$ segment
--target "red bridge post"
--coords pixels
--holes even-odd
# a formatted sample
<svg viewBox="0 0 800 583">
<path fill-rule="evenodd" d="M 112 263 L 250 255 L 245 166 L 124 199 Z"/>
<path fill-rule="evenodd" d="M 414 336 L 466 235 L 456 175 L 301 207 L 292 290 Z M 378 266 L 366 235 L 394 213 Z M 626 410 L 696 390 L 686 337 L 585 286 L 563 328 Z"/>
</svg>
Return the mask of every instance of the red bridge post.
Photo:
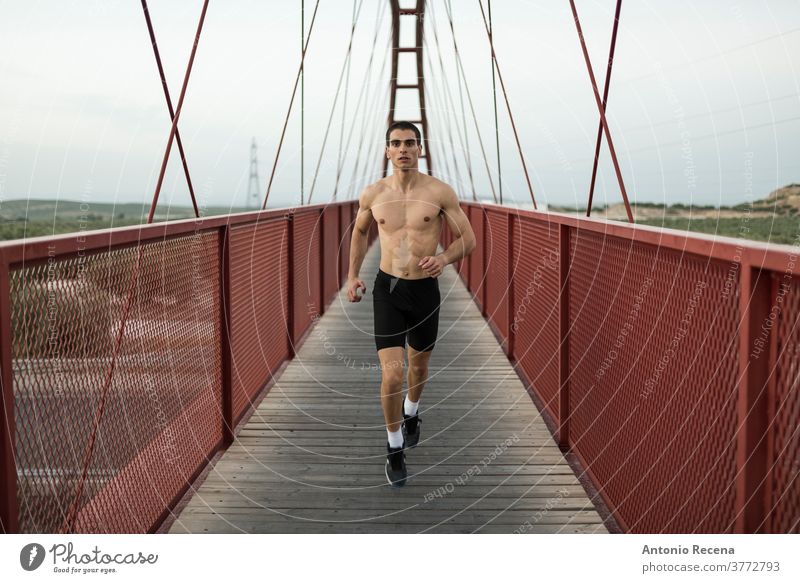
<svg viewBox="0 0 800 583">
<path fill-rule="evenodd" d="M 12 340 L 11 316 L 10 276 L 8 263 L 3 260 L 0 264 L 0 340 L 0 388 L 2 395 L 0 402 L 0 428 L 2 432 L 0 436 L 0 531 L 7 534 L 18 532 L 17 473 L 15 454 L 15 428 L 11 338 Z"/>
<path fill-rule="evenodd" d="M 294 211 L 292 209 L 284 215 L 287 222 L 287 263 L 288 267 L 287 274 L 287 323 L 287 360 L 291 360 L 295 355 L 294 314 L 294 297 L 295 293 L 294 286 L 294 236 L 293 221 Z"/>
<path fill-rule="evenodd" d="M 765 497 L 768 469 L 767 459 L 768 403 L 767 394 L 771 372 L 775 368 L 774 351 L 754 352 L 757 343 L 771 345 L 769 336 L 775 336 L 775 331 L 767 328 L 767 338 L 763 337 L 765 323 L 769 320 L 773 304 L 773 279 L 768 272 L 744 262 L 740 265 L 740 293 L 739 358 L 736 449 L 736 477 L 735 518 L 734 533 L 757 533 L 766 531 L 765 519 L 767 515 Z"/>
<path fill-rule="evenodd" d="M 507 293 L 508 295 L 507 308 L 508 336 L 507 341 L 507 355 L 512 361 L 515 360 L 514 352 L 515 350 L 515 326 L 513 325 L 515 316 L 514 273 L 515 241 L 515 225 L 516 217 L 515 213 L 509 211 L 507 215 L 508 220 L 507 225 L 507 252 L 508 282 Z"/>
<path fill-rule="evenodd" d="M 558 425 L 557 444 L 564 449 L 568 449 L 570 440 L 569 431 L 570 402 L 569 397 L 570 388 L 569 329 L 570 322 L 569 309 L 570 227 L 562 223 L 559 227 L 559 294 L 558 298 L 559 322 L 559 345 L 558 349 L 559 359 L 559 397 L 557 421 Z"/>
<path fill-rule="evenodd" d="M 228 225 L 223 225 L 219 231 L 220 265 L 220 306 L 221 322 L 220 326 L 221 348 L 222 396 L 223 427 L 222 432 L 224 446 L 230 445 L 234 439 L 234 430 L 233 389 L 232 350 L 230 285 L 230 230 Z"/>
<path fill-rule="evenodd" d="M 328 205 L 325 205 L 320 208 L 320 212 L 318 222 L 319 227 L 318 244 L 319 266 L 319 275 L 318 296 L 319 300 L 318 305 L 318 312 L 320 317 L 324 314 L 326 301 L 325 292 L 325 266 L 327 258 L 326 254 L 325 237 L 325 226 L 326 214 Z"/>
</svg>

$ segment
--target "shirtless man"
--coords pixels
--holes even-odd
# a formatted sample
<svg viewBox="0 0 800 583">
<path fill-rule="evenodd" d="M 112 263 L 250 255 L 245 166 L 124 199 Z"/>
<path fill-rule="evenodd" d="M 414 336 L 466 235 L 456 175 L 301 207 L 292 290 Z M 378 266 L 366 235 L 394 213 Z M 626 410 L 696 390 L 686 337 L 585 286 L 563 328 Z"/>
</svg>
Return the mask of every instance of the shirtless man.
<svg viewBox="0 0 800 583">
<path fill-rule="evenodd" d="M 394 122 L 386 132 L 386 155 L 393 165 L 393 174 L 366 187 L 359 197 L 359 208 L 352 235 L 347 291 L 349 301 L 358 303 L 367 289 L 358 274 L 367 250 L 369 226 L 377 219 L 381 249 L 381 262 L 374 282 L 373 293 L 375 342 L 382 370 L 381 399 L 388 437 L 385 473 L 390 485 L 397 487 L 405 485 L 407 474 L 404 449 L 416 446 L 420 436 L 419 400 L 428 375 L 428 365 L 437 336 L 440 295 L 438 280 L 445 266 L 455 262 L 472 252 L 476 244 L 474 233 L 453 189 L 443 182 L 418 171 L 418 159 L 422 151 L 420 131 L 411 122 Z M 436 254 L 444 218 L 456 238 L 442 254 Z M 408 393 L 403 400 L 403 372 L 406 335 L 408 339 Z"/>
</svg>

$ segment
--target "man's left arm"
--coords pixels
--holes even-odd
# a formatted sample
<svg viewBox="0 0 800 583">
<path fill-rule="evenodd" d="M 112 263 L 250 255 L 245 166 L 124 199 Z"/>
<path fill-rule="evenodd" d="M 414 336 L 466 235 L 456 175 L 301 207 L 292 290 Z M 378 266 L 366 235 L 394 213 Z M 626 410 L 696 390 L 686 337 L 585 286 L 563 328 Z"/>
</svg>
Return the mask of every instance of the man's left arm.
<svg viewBox="0 0 800 583">
<path fill-rule="evenodd" d="M 445 185 L 442 194 L 441 208 L 454 239 L 445 251 L 435 256 L 428 256 L 421 259 L 419 264 L 431 277 L 438 277 L 442 272 L 445 266 L 460 260 L 468 255 L 475 249 L 476 239 L 469 220 L 461 208 L 457 195 L 451 187 Z"/>
</svg>

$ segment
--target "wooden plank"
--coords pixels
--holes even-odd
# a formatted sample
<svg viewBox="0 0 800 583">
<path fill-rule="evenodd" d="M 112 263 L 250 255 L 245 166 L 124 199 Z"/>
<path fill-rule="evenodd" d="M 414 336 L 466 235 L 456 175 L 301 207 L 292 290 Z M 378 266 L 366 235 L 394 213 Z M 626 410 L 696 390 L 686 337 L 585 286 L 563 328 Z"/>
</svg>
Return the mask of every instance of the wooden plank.
<svg viewBox="0 0 800 583">
<path fill-rule="evenodd" d="M 473 524 L 464 525 L 448 523 L 432 524 L 427 527 L 404 523 L 399 519 L 392 523 L 377 523 L 373 521 L 354 523 L 311 522 L 296 520 L 272 529 L 265 528 L 264 524 L 259 522 L 237 523 L 223 519 L 200 520 L 192 517 L 188 525 L 180 519 L 170 531 L 176 533 L 262 533 L 267 532 L 291 534 L 347 533 L 351 534 L 428 533 L 458 533 L 465 534 L 478 533 L 493 534 L 504 533 L 509 534 L 517 532 L 521 534 L 588 534 L 608 532 L 603 524 L 580 524 L 568 525 L 534 524 L 527 529 L 524 524 L 516 525 L 491 524 L 487 525 Z"/>
<path fill-rule="evenodd" d="M 391 489 L 385 481 L 386 432 L 380 402 L 380 369 L 372 335 L 372 276 L 379 264 L 379 247 L 373 244 L 361 270 L 369 291 L 361 303 L 347 303 L 343 290 L 318 321 L 299 350 L 228 449 L 204 479 L 171 527 L 170 532 L 386 533 L 449 532 L 595 533 L 608 531 L 486 323 L 452 268 L 448 268 L 439 281 L 444 303 L 440 311 L 440 332 L 420 406 L 423 440 L 405 455 L 410 475 L 405 488 Z"/>
<path fill-rule="evenodd" d="M 561 525 L 602 524 L 596 513 L 590 511 L 570 510 L 550 510 L 546 512 L 533 510 L 500 510 L 452 512 L 445 510 L 431 510 L 426 508 L 404 511 L 401 516 L 404 523 L 425 527 L 441 522 L 470 525 L 502 524 L 516 526 L 535 519 L 538 524 Z M 247 511 L 226 511 L 220 512 L 211 511 L 192 513 L 192 519 L 209 521 L 216 520 L 228 520 L 239 525 L 249 524 L 290 525 L 301 520 L 321 522 L 358 523 L 394 523 L 397 516 L 378 512 L 361 516 L 351 516 L 348 512 L 331 511 L 329 516 L 314 510 L 276 509 L 251 509 Z"/>
<path fill-rule="evenodd" d="M 504 511 L 512 507 L 518 510 L 525 510 L 535 513 L 544 511 L 585 512 L 594 512 L 593 504 L 587 499 L 582 500 L 538 498 L 512 498 L 499 496 L 479 499 L 465 498 L 450 498 L 436 499 L 416 505 L 426 510 L 440 510 L 454 513 L 468 508 L 500 511 Z M 264 509 L 282 510 L 286 513 L 297 512 L 323 512 L 330 509 L 330 500 L 318 501 L 313 498 L 307 508 L 296 508 L 297 497 L 293 498 L 287 496 L 273 501 L 267 504 L 260 504 L 244 498 L 235 499 L 211 497 L 206 500 L 207 504 L 196 504 L 186 508 L 184 512 L 184 516 L 208 514 L 213 512 L 246 514 L 252 512 L 257 512 Z M 362 497 L 338 498 L 336 502 L 339 508 L 351 508 L 352 512 L 361 512 L 364 517 L 380 512 L 393 511 L 398 509 L 397 503 L 391 500 L 376 499 L 365 504 Z M 412 503 L 406 507 L 417 507 Z M 595 512 L 593 516 L 599 520 Z"/>
</svg>

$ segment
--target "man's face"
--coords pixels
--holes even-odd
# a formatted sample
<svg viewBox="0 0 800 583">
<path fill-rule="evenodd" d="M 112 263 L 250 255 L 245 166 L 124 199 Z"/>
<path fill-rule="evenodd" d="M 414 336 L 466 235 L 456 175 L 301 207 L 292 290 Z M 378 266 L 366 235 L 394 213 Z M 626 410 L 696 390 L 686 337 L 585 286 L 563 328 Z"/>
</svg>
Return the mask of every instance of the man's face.
<svg viewBox="0 0 800 583">
<path fill-rule="evenodd" d="M 418 168 L 418 159 L 421 153 L 421 144 L 417 141 L 415 131 L 408 129 L 395 129 L 390 134 L 389 141 L 389 145 L 386 149 L 386 155 L 391 161 L 395 169 L 401 170 Z"/>
</svg>

